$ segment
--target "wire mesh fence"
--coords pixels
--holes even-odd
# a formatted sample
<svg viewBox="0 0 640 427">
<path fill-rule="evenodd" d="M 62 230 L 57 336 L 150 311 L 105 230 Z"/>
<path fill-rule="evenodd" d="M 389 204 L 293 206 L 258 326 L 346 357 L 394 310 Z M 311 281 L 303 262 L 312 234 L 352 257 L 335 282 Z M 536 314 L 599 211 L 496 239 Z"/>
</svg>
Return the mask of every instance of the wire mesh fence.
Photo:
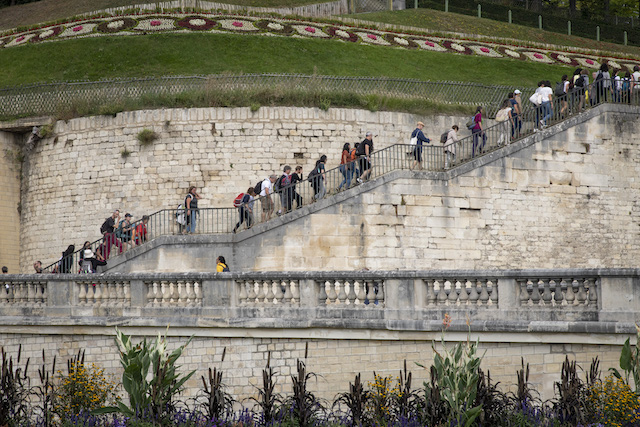
<svg viewBox="0 0 640 427">
<path fill-rule="evenodd" d="M 423 100 L 441 104 L 474 106 L 485 105 L 490 115 L 495 112 L 497 103 L 505 99 L 508 92 L 513 91 L 515 87 L 488 85 L 474 83 L 443 81 L 423 81 L 411 79 L 360 77 L 345 77 L 279 74 L 246 74 L 238 75 L 180 76 L 121 79 L 84 82 L 69 82 L 41 84 L 0 89 L 0 117 L 16 117 L 32 115 L 54 115 L 63 110 L 84 105 L 105 105 L 156 96 L 176 96 L 187 93 L 214 93 L 222 91 L 256 91 L 260 90 L 283 91 L 306 91 L 316 94 L 341 92 L 364 96 L 372 95 Z M 533 93 L 533 88 L 519 88 L 524 92 Z"/>
</svg>

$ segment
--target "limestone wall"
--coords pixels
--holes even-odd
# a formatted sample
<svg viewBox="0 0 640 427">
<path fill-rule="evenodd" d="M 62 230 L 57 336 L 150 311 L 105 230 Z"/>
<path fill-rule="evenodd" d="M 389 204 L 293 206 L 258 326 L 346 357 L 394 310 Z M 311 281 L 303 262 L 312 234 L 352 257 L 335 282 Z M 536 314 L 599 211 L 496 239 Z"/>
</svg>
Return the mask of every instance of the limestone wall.
<svg viewBox="0 0 640 427">
<path fill-rule="evenodd" d="M 170 350 L 185 342 L 192 332 L 197 334 L 180 360 L 181 372 L 198 371 L 187 384 L 186 397 L 194 396 L 202 384 L 200 377 L 210 367 L 222 367 L 228 390 L 236 399 L 244 400 L 255 395 L 269 351 L 272 363 L 278 374 L 277 391 L 291 395 L 290 375 L 295 368 L 296 358 L 304 358 L 305 346 L 308 342 L 308 370 L 319 375 L 317 380 L 310 382 L 309 389 L 324 399 L 333 399 L 338 392 L 346 392 L 356 373 L 362 373 L 363 381 L 373 380 L 373 371 L 384 376 L 397 376 L 406 358 L 408 367 L 413 373 L 414 388 L 420 388 L 428 373 L 413 362 L 430 366 L 433 360 L 432 340 L 440 341 L 440 333 L 411 334 L 390 339 L 380 338 L 354 339 L 348 331 L 323 331 L 298 333 L 294 339 L 285 331 L 277 331 L 278 337 L 252 330 L 245 335 L 232 331 L 217 329 L 208 334 L 206 329 L 182 331 L 178 337 L 169 337 Z M 592 342 L 588 335 L 562 337 L 571 344 L 556 344 L 544 341 L 542 336 L 521 337 L 512 334 L 500 333 L 499 342 L 496 335 L 480 334 L 480 354 L 484 354 L 482 369 L 490 371 L 492 381 L 499 381 L 503 391 L 515 391 L 516 372 L 521 366 L 521 356 L 531 367 L 530 384 L 546 399 L 553 397 L 553 382 L 560 380 L 561 365 L 567 356 L 588 372 L 591 359 L 598 356 L 604 377 L 609 367 L 618 367 L 621 345 Z M 23 355 L 31 358 L 30 366 L 41 366 L 43 347 L 49 364 L 55 355 L 60 365 L 80 349 L 86 349 L 87 362 L 95 362 L 119 380 L 122 374 L 111 328 L 90 327 L 85 330 L 85 335 L 68 333 L 54 328 L 41 328 L 37 331 L 26 332 L 23 326 L 20 333 L 0 333 L 0 341 L 8 353 L 16 356 L 19 344 L 23 344 Z M 153 339 L 155 331 L 132 330 L 128 332 L 148 334 Z M 465 334 L 448 334 L 447 338 L 464 340 Z M 220 364 L 222 352 L 226 346 L 226 360 Z"/>
<path fill-rule="evenodd" d="M 14 134 L 0 131 L 0 266 L 7 266 L 10 273 L 19 273 L 20 235 L 20 215 L 18 210 L 20 203 L 20 165 L 19 146 L 15 143 Z"/>
<path fill-rule="evenodd" d="M 596 112 L 564 130 L 516 143 L 485 158 L 478 159 L 479 164 L 445 173 L 424 173 L 398 172 L 340 195 L 337 202 L 322 201 L 311 206 L 312 215 L 293 214 L 276 222 L 267 233 L 254 230 L 237 235 L 197 239 L 166 239 L 158 248 L 131 253 L 130 263 L 114 267 L 116 271 L 212 271 L 217 255 L 223 254 L 234 270 L 356 270 L 365 268 L 371 270 L 553 268 L 596 268 L 635 267 L 640 256 L 639 226 L 640 222 L 640 169 L 636 160 L 640 155 L 637 138 L 640 133 L 637 114 L 610 111 L 603 114 Z"/>
<path fill-rule="evenodd" d="M 81 245 L 83 241 L 100 238 L 99 227 L 113 209 L 134 213 L 135 219 L 163 208 L 173 208 L 183 201 L 189 185 L 197 185 L 202 198 L 199 207 L 229 207 L 234 197 L 271 173 L 279 172 L 285 164 L 304 166 L 308 170 L 323 153 L 329 157 L 328 167 L 338 166 L 343 144 L 362 141 L 367 130 L 374 131 L 376 148 L 407 141 L 418 120 L 426 122 L 426 134 L 437 141 L 440 134 L 454 123 L 461 124 L 464 118 L 441 116 L 427 118 L 404 114 L 330 108 L 327 112 L 310 108 L 262 107 L 256 113 L 244 108 L 227 109 L 219 108 L 136 111 L 119 114 L 115 117 L 105 116 L 85 118 L 57 122 L 54 128 L 55 137 L 42 140 L 28 158 L 22 221 L 24 231 L 22 240 L 21 267 L 23 272 L 29 271 L 32 261 L 38 257 L 47 263 L 55 261 L 69 244 Z M 158 133 L 159 139 L 149 146 L 141 146 L 135 137 L 145 127 Z M 120 152 L 125 148 L 132 153 L 124 159 Z"/>
</svg>

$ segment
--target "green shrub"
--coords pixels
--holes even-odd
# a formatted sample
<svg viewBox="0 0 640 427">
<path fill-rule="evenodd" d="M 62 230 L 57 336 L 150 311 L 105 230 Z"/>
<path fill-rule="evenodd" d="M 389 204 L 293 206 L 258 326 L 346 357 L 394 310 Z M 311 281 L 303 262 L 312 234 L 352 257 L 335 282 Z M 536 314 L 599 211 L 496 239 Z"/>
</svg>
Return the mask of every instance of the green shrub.
<svg viewBox="0 0 640 427">
<path fill-rule="evenodd" d="M 151 144 L 156 140 L 158 139 L 159 135 L 155 132 L 149 129 L 145 128 L 137 134 L 137 138 L 140 144 L 144 146 L 147 146 Z"/>
</svg>

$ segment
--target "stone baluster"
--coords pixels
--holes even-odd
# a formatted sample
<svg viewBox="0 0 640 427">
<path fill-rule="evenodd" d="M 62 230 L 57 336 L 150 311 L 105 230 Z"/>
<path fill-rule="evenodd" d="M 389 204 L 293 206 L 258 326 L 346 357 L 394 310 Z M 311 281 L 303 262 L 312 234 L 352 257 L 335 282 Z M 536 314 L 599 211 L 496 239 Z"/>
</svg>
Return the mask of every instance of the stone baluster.
<svg viewBox="0 0 640 427">
<path fill-rule="evenodd" d="M 95 295 L 96 289 L 94 284 L 92 283 L 85 283 L 86 289 L 86 304 L 87 306 L 91 306 L 95 305 Z"/>
<path fill-rule="evenodd" d="M 498 296 L 499 298 L 498 291 L 498 281 L 497 279 L 493 279 L 492 281 L 491 279 L 491 286 L 490 299 L 491 305 L 495 308 L 497 307 L 498 303 Z"/>
<path fill-rule="evenodd" d="M 482 282 L 478 281 L 478 283 L 481 287 L 481 290 L 479 298 L 481 306 L 482 305 L 487 305 L 489 299 L 488 288 L 488 280 L 483 280 Z"/>
<path fill-rule="evenodd" d="M 275 301 L 278 305 L 284 303 L 284 289 L 286 285 L 286 282 L 276 282 L 278 281 L 274 282 L 275 288 L 275 294 L 274 292 L 275 297 Z"/>
<path fill-rule="evenodd" d="M 26 306 L 26 305 L 28 298 L 28 291 L 27 284 L 25 283 L 20 283 L 18 286 L 19 290 L 19 294 L 18 305 L 21 306 Z"/>
<path fill-rule="evenodd" d="M 566 305 L 571 306 L 573 306 L 575 302 L 576 297 L 574 292 L 573 289 L 573 280 L 569 279 L 567 282 L 564 278 L 563 280 L 562 278 L 561 285 L 564 284 L 566 287 L 565 299 Z"/>
<path fill-rule="evenodd" d="M 161 306 L 162 302 L 163 296 L 162 288 L 163 286 L 162 282 L 154 281 L 153 284 L 154 295 L 153 304 L 154 307 L 158 307 Z"/>
<path fill-rule="evenodd" d="M 528 284 L 528 280 L 524 279 L 516 279 L 516 282 L 518 286 L 519 292 L 519 300 L 520 306 L 525 306 L 529 305 L 530 297 L 527 286 Z"/>
<path fill-rule="evenodd" d="M 265 280 L 264 285 L 266 288 L 265 300 L 264 303 L 270 305 L 268 304 L 273 304 L 275 295 L 274 296 L 273 287 L 273 282 L 271 281 L 266 281 Z"/>
<path fill-rule="evenodd" d="M 554 291 L 553 298 L 555 307 L 556 306 L 561 306 L 563 303 L 564 299 L 564 295 L 562 289 L 562 280 L 560 279 L 555 279 L 552 281 L 554 284 Z"/>
<path fill-rule="evenodd" d="M 116 282 L 117 303 L 117 307 L 121 308 L 125 307 L 125 282 L 123 281 L 120 281 Z"/>
<path fill-rule="evenodd" d="M 346 295 L 346 299 L 347 299 L 349 305 L 354 305 L 356 301 L 356 296 L 354 283 L 352 282 L 345 281 L 345 287 L 348 286 L 348 291 Z"/>
<path fill-rule="evenodd" d="M 95 301 L 94 306 L 99 308 L 102 304 L 103 284 L 102 282 L 98 282 L 94 284 L 94 297 Z"/>
<path fill-rule="evenodd" d="M 541 296 L 540 289 L 540 284 L 538 280 L 537 279 L 533 279 L 532 281 L 531 279 L 531 285 L 532 291 L 530 300 L 531 300 L 533 306 L 537 306 L 540 305 Z"/>
<path fill-rule="evenodd" d="M 185 283 L 183 280 L 179 280 L 176 285 L 177 294 L 178 294 L 177 302 L 179 307 L 186 307 L 188 302 L 187 299 L 188 299 L 186 293 Z"/>
<path fill-rule="evenodd" d="M 35 287 L 33 283 L 29 282 L 27 285 L 27 298 L 25 306 L 26 305 L 32 305 L 35 300 Z"/>
<path fill-rule="evenodd" d="M 292 301 L 290 302 L 298 304 L 300 303 L 299 282 L 293 281 L 290 282 L 290 287 L 292 295 Z"/>
<path fill-rule="evenodd" d="M 202 306 L 202 297 L 201 284 L 197 281 L 193 283 L 195 298 L 195 305 L 198 306 Z"/>
<path fill-rule="evenodd" d="M 41 295 L 40 284 L 38 283 L 33 283 L 33 296 L 32 305 L 38 307 L 41 305 Z"/>
<path fill-rule="evenodd" d="M 465 306 L 469 304 L 469 296 L 466 283 L 464 280 L 454 280 L 455 286 L 457 287 L 459 286 L 460 291 L 459 295 L 459 299 L 460 305 L 461 305 Z"/>
<path fill-rule="evenodd" d="M 111 296 L 112 286 L 110 281 L 105 281 L 102 285 L 102 297 L 101 302 L 103 307 L 109 307 L 111 304 Z"/>
<path fill-rule="evenodd" d="M 385 293 L 384 282 L 380 281 L 382 282 L 377 282 L 377 290 L 378 288 L 377 298 L 380 306 L 382 307 L 384 306 L 385 298 Z"/>
<path fill-rule="evenodd" d="M 79 306 L 86 306 L 88 305 L 87 298 L 87 290 L 88 284 L 84 282 L 78 282 L 79 291 L 78 296 L 78 302 Z"/>
<path fill-rule="evenodd" d="M 366 298 L 365 290 L 364 289 L 364 285 L 358 281 L 354 281 L 353 285 L 355 289 L 356 286 L 357 288 L 356 294 L 357 300 L 358 305 L 363 305 Z"/>
<path fill-rule="evenodd" d="M 41 288 L 42 304 L 45 305 L 46 305 L 48 298 L 48 290 L 47 283 L 45 282 L 41 283 L 40 284 Z"/>
<path fill-rule="evenodd" d="M 291 305 L 293 300 L 293 295 L 292 290 L 293 282 L 289 283 L 283 280 L 281 284 L 282 288 L 285 290 L 284 293 L 284 303 Z"/>
<path fill-rule="evenodd" d="M 426 285 L 427 289 L 426 296 L 426 305 L 429 306 L 434 306 L 436 303 L 436 295 L 434 291 L 434 281 L 432 280 L 423 280 L 423 281 Z"/>
<path fill-rule="evenodd" d="M 316 286 L 318 286 L 318 305 L 326 305 L 327 301 L 327 295 L 325 285 L 326 287 L 326 283 L 316 282 Z"/>
<path fill-rule="evenodd" d="M 109 281 L 109 297 L 110 295 L 109 303 L 109 307 L 113 307 L 117 306 L 118 300 L 118 296 L 117 292 L 118 282 L 116 281 Z"/>
<path fill-rule="evenodd" d="M 126 307 L 130 307 L 131 305 L 131 290 L 130 283 L 131 282 L 127 281 L 123 283 L 123 289 L 124 299 L 123 306 Z"/>
<path fill-rule="evenodd" d="M 196 305 L 195 300 L 195 293 L 193 289 L 193 285 L 191 281 L 186 281 L 185 285 L 186 289 L 185 293 L 186 297 L 186 306 L 190 307 L 194 307 Z"/>
<path fill-rule="evenodd" d="M 579 283 L 578 300 L 578 305 L 582 307 L 583 306 L 584 306 L 587 300 L 587 294 L 585 288 L 585 279 L 581 279 L 577 282 Z"/>
<path fill-rule="evenodd" d="M 247 282 L 243 281 L 237 281 L 235 285 L 239 287 L 238 298 L 239 305 L 247 305 L 247 300 L 248 296 L 247 289 Z"/>
<path fill-rule="evenodd" d="M 265 296 L 264 283 L 262 282 L 256 282 L 256 303 L 261 305 L 265 303 Z"/>
<path fill-rule="evenodd" d="M 337 302 L 337 294 L 335 288 L 336 284 L 337 283 L 328 281 L 327 280 L 326 285 L 328 288 L 327 296 L 328 300 L 328 303 L 332 304 L 336 304 Z"/>
<path fill-rule="evenodd" d="M 542 300 L 544 305 L 551 305 L 552 303 L 552 297 L 550 281 L 546 279 L 541 279 L 543 286 Z"/>
<path fill-rule="evenodd" d="M 434 280 L 433 284 L 434 288 L 434 292 L 437 287 L 436 299 L 437 301 L 437 305 L 445 305 L 447 300 L 447 295 L 445 291 L 444 284 L 438 280 Z"/>
<path fill-rule="evenodd" d="M 470 279 L 466 279 L 462 281 L 469 290 L 468 294 L 469 304 L 473 306 L 478 305 L 479 299 L 479 295 L 477 289 L 477 283 L 474 281 Z"/>
<path fill-rule="evenodd" d="M 171 281 L 169 286 L 170 290 L 170 304 L 171 306 L 175 306 L 179 304 L 180 296 L 178 292 L 178 282 L 172 281 Z"/>
<path fill-rule="evenodd" d="M 169 285 L 166 281 L 162 281 L 161 280 L 160 285 L 159 306 L 165 306 L 169 305 L 170 298 L 170 294 Z"/>
<path fill-rule="evenodd" d="M 447 282 L 449 285 L 449 293 L 447 297 L 447 305 L 453 306 L 457 305 L 458 299 L 458 293 L 456 288 L 456 284 L 455 280 L 450 280 L 444 281 L 443 279 L 443 284 L 446 288 Z"/>
<path fill-rule="evenodd" d="M 155 297 L 154 289 L 155 283 L 153 282 L 144 282 L 145 285 L 147 290 L 146 297 L 146 302 L 145 307 L 149 307 L 153 305 L 154 295 Z"/>
<path fill-rule="evenodd" d="M 45 306 L 46 300 L 46 292 L 45 283 L 39 282 L 37 282 L 36 285 L 37 293 L 36 297 L 38 305 L 39 307 Z"/>
<path fill-rule="evenodd" d="M 345 290 L 345 289 L 347 285 L 347 281 L 346 281 L 342 283 L 338 281 L 336 281 L 339 291 L 337 297 L 338 302 L 341 304 L 346 304 L 347 302 L 347 294 Z"/>
<path fill-rule="evenodd" d="M 6 285 L 0 285 L 1 286 L 0 291 L 0 302 L 4 305 L 8 305 L 12 304 L 13 300 L 12 293 L 14 284 L 7 283 Z"/>
<path fill-rule="evenodd" d="M 596 286 L 596 279 L 594 278 L 590 278 L 586 280 L 588 288 L 588 305 L 593 308 L 597 307 L 598 296 Z"/>
<path fill-rule="evenodd" d="M 256 303 L 256 301 L 258 294 L 256 293 L 256 289 L 260 290 L 259 289 L 260 283 L 257 281 L 254 282 L 249 284 L 248 295 L 248 299 L 247 303 L 252 304 L 252 305 Z"/>
<path fill-rule="evenodd" d="M 375 285 L 373 282 L 369 283 L 368 283 L 366 299 L 366 301 L 369 307 L 374 307 L 375 300 L 376 296 L 375 291 Z"/>
</svg>

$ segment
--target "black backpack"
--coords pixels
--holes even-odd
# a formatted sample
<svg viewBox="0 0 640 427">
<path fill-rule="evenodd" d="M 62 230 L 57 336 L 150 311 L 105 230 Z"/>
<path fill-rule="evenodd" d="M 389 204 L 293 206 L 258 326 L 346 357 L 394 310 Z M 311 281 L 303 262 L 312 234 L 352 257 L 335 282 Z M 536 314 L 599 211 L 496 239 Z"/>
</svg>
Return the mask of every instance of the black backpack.
<svg viewBox="0 0 640 427">
<path fill-rule="evenodd" d="M 584 76 L 581 75 L 576 81 L 575 84 L 576 88 L 577 87 L 583 88 L 585 84 Z"/>
<path fill-rule="evenodd" d="M 282 186 L 282 182 L 285 176 L 283 173 L 277 180 L 274 185 L 274 190 L 277 191 L 281 190 Z"/>
<path fill-rule="evenodd" d="M 320 173 L 317 163 L 316 166 L 309 172 L 307 176 L 307 180 L 310 182 L 312 181 L 314 177 L 318 176 Z"/>
<path fill-rule="evenodd" d="M 445 131 L 445 132 L 441 134 L 440 142 L 443 144 L 445 144 L 448 139 L 448 131 Z"/>
<path fill-rule="evenodd" d="M 560 97 L 564 95 L 565 94 L 564 89 L 564 82 L 556 82 L 555 91 L 554 89 L 554 94 L 556 97 Z"/>
<path fill-rule="evenodd" d="M 357 148 L 356 151 L 356 155 L 358 156 L 362 156 L 366 154 L 365 147 L 366 144 L 364 143 L 360 143 Z"/>
<path fill-rule="evenodd" d="M 254 191 L 258 196 L 260 193 L 262 188 L 262 184 L 263 182 L 261 179 L 254 187 Z"/>
<path fill-rule="evenodd" d="M 108 222 L 109 218 L 106 218 L 104 222 L 100 228 L 100 233 L 103 234 L 107 233 L 108 231 L 108 226 L 109 228 Z"/>
</svg>

